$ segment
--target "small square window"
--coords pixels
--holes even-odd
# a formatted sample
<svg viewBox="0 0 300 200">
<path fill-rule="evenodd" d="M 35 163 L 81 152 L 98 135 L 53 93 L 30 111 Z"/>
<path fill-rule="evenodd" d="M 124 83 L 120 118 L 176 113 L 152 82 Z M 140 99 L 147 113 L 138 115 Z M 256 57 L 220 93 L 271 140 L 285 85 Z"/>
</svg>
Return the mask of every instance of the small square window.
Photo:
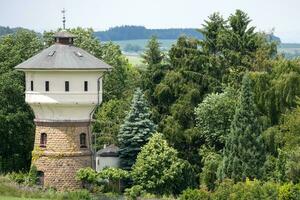
<svg viewBox="0 0 300 200">
<path fill-rule="evenodd" d="M 69 81 L 65 81 L 65 91 L 68 92 L 69 92 Z"/>
<path fill-rule="evenodd" d="M 49 91 L 49 81 L 45 81 L 45 91 Z"/>
<path fill-rule="evenodd" d="M 84 91 L 88 91 L 88 81 L 84 81 Z"/>
</svg>

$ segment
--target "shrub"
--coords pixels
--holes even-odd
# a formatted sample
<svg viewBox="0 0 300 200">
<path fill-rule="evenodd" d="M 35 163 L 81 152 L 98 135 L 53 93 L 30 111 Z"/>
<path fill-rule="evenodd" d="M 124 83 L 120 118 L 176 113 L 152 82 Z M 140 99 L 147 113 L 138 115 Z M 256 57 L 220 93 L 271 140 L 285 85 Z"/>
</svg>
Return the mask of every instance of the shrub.
<svg viewBox="0 0 300 200">
<path fill-rule="evenodd" d="M 134 185 L 138 185 L 142 187 L 142 189 L 150 193 L 159 195 L 168 194 L 179 194 L 185 189 L 189 187 L 193 187 L 194 183 L 195 175 L 191 166 L 187 161 L 178 158 L 178 154 L 176 150 L 168 145 L 167 141 L 163 137 L 161 133 L 155 133 L 151 138 L 149 142 L 143 147 L 141 151 L 138 155 L 136 162 L 133 167 L 131 173 Z"/>
<path fill-rule="evenodd" d="M 117 168 L 112 168 L 106 168 L 100 171 L 96 176 L 103 180 L 103 182 L 108 183 L 105 188 L 104 191 L 115 192 L 121 192 L 121 181 L 129 178 L 129 173 L 128 171 Z"/>
<path fill-rule="evenodd" d="M 91 189 L 91 185 L 95 184 L 97 181 L 97 172 L 91 168 L 89 167 L 87 168 L 83 168 L 78 170 L 75 177 L 77 181 L 78 180 L 83 182 L 82 183 L 83 187 L 87 189 Z"/>
<path fill-rule="evenodd" d="M 73 191 L 67 192 L 62 195 L 58 195 L 58 200 L 66 200 L 64 199 L 71 200 L 88 200 L 92 199 L 92 198 L 90 194 L 87 190 L 76 190 L 78 191 Z"/>
<path fill-rule="evenodd" d="M 25 182 L 26 181 L 27 173 L 21 172 L 12 172 L 8 174 L 8 178 L 13 181 L 19 184 L 21 184 Z"/>
<path fill-rule="evenodd" d="M 215 186 L 215 183 L 217 179 L 217 175 L 218 167 L 220 166 L 222 159 L 221 155 L 215 152 L 205 148 L 202 148 L 200 151 L 200 155 L 202 156 L 202 160 L 203 166 L 202 171 L 200 175 L 200 183 L 206 187 L 210 190 L 214 190 Z"/>
<path fill-rule="evenodd" d="M 185 190 L 182 194 L 181 196 L 180 194 L 179 200 L 208 200 L 212 199 L 210 197 L 210 193 L 207 191 L 203 189 L 189 189 Z"/>
<path fill-rule="evenodd" d="M 122 179 L 126 179 L 129 178 L 129 173 L 128 171 L 117 168 L 109 167 L 110 168 L 106 168 L 102 170 L 98 173 L 98 177 L 102 178 L 103 179 L 107 179 L 113 181 L 118 181 Z"/>
<path fill-rule="evenodd" d="M 30 170 L 27 177 L 26 184 L 29 185 L 36 185 L 38 180 L 37 171 L 37 169 L 35 165 L 31 165 Z"/>
<path fill-rule="evenodd" d="M 19 184 L 23 184 L 32 186 L 36 184 L 38 180 L 37 171 L 37 169 L 35 165 L 33 165 L 30 167 L 30 171 L 28 173 L 24 172 L 13 172 L 8 174 L 9 179 Z"/>
<path fill-rule="evenodd" d="M 125 190 L 125 196 L 126 196 L 128 200 L 135 200 L 144 193 L 143 187 L 139 185 L 134 185 L 133 187 L 126 189 Z"/>
<path fill-rule="evenodd" d="M 279 190 L 279 196 L 278 194 L 279 200 L 296 200 L 300 199 L 300 187 L 299 187 L 300 185 L 294 185 L 291 183 L 286 183 L 280 187 Z"/>
</svg>

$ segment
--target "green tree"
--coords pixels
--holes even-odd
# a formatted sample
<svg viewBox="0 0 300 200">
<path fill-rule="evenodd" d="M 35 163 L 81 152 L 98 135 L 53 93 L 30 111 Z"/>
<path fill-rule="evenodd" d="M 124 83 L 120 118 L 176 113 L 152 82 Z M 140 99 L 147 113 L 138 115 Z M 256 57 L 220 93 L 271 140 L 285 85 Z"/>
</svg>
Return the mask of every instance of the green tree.
<svg viewBox="0 0 300 200">
<path fill-rule="evenodd" d="M 212 93 L 207 96 L 195 109 L 196 118 L 197 122 L 197 126 L 199 129 L 199 134 L 204 138 L 206 146 L 213 148 L 218 151 L 222 150 L 224 148 L 226 139 L 229 134 L 230 130 L 230 126 L 233 118 L 236 104 L 236 94 L 231 88 L 227 88 L 224 93 Z"/>
<path fill-rule="evenodd" d="M 147 45 L 143 55 L 142 54 L 143 61 L 146 65 L 146 70 L 143 72 L 142 77 L 142 87 L 145 92 L 145 95 L 149 102 L 149 103 L 152 107 L 155 122 L 158 122 L 160 117 L 159 114 L 155 115 L 157 114 L 159 109 L 160 108 L 156 107 L 157 103 L 157 99 L 154 94 L 156 86 L 159 84 L 165 75 L 167 68 L 168 70 L 168 65 L 162 63 L 164 56 L 161 50 L 160 49 L 160 44 L 155 36 L 152 36 Z"/>
<path fill-rule="evenodd" d="M 1 94 L 0 103 L 0 132 L 1 136 L 0 145 L 0 172 L 5 172 L 23 170 L 28 170 L 30 166 L 31 160 L 31 152 L 33 148 L 34 134 L 34 124 L 33 122 L 34 116 L 29 107 L 25 102 L 24 93 L 23 81 L 18 73 L 14 72 L 8 72 L 0 75 L 0 96 Z"/>
<path fill-rule="evenodd" d="M 235 113 L 234 118 L 232 122 L 230 134 L 227 140 L 226 145 L 224 151 L 223 163 L 222 168 L 222 178 L 226 177 L 231 178 L 235 181 L 245 180 L 247 176 L 248 178 L 252 179 L 261 177 L 261 169 L 265 160 L 265 153 L 261 135 L 261 128 L 258 120 L 257 113 L 257 109 L 253 99 L 253 94 L 251 84 L 251 80 L 248 74 L 246 74 L 243 79 L 240 100 Z"/>
<path fill-rule="evenodd" d="M 205 23 L 204 23 L 202 28 L 197 30 L 203 35 L 204 39 L 200 41 L 200 45 L 202 46 L 202 49 L 205 54 L 214 55 L 215 55 L 220 52 L 220 49 L 218 45 L 218 38 L 221 31 L 225 29 L 225 21 L 222 16 L 218 13 L 214 13 L 208 17 L 208 20 L 204 20 Z"/>
<path fill-rule="evenodd" d="M 13 34 L 11 34 L 4 36 L 0 38 L 0 74 L 8 72 L 14 70 L 14 67 L 25 60 L 34 55 L 43 48 L 42 42 L 41 41 L 37 35 L 33 31 L 21 30 Z"/>
<path fill-rule="evenodd" d="M 162 134 L 156 132 L 151 138 L 149 142 L 143 147 L 141 152 L 138 155 L 136 163 L 132 166 L 132 173 L 131 173 L 134 185 L 139 185 L 144 190 L 150 193 L 162 195 L 163 194 L 178 194 L 186 188 L 195 186 L 195 175 L 190 165 L 187 161 L 180 159 L 176 156 L 178 155 L 177 151 L 168 145 Z"/>
<path fill-rule="evenodd" d="M 117 99 L 112 99 L 108 101 L 103 103 L 102 104 L 95 115 L 95 121 L 93 125 L 93 131 L 98 134 L 97 135 L 96 148 L 98 149 L 102 148 L 104 144 L 117 144 L 118 140 L 117 136 L 120 129 L 121 124 L 123 124 L 126 114 L 130 107 L 129 100 L 125 99 L 115 100 Z"/>
<path fill-rule="evenodd" d="M 146 101 L 142 92 L 139 88 L 135 92 L 131 105 L 130 111 L 127 115 L 124 122 L 121 126 L 118 137 L 120 149 L 120 154 L 121 166 L 125 169 L 130 169 L 134 163 L 136 159 L 137 155 L 140 151 L 141 147 L 148 142 L 149 138 L 154 132 L 156 128 L 155 124 L 154 124 L 150 118 L 150 111 Z"/>
<path fill-rule="evenodd" d="M 236 10 L 236 12 L 229 16 L 227 25 L 225 25 L 226 28 L 222 30 L 218 36 L 217 44 L 220 50 L 221 59 L 221 63 L 225 66 L 226 70 L 223 79 L 225 83 L 234 85 L 238 87 L 241 82 L 243 76 L 247 70 L 255 71 L 256 70 L 261 70 L 265 65 L 264 61 L 272 58 L 276 52 L 276 44 L 267 40 L 267 35 L 259 33 L 255 31 L 255 27 L 251 26 L 250 25 L 251 20 L 248 15 L 244 12 L 240 10 Z M 263 58 L 263 61 L 259 60 Z"/>
<path fill-rule="evenodd" d="M 201 174 L 200 175 L 200 185 L 205 187 L 209 190 L 214 190 L 215 188 L 218 174 L 217 173 L 219 167 L 222 161 L 222 156 L 218 153 L 215 152 L 215 151 L 205 147 L 202 147 L 199 152 L 201 157 L 202 157 L 202 161 L 201 159 L 203 165 Z"/>
<path fill-rule="evenodd" d="M 160 49 L 160 44 L 155 36 L 152 36 L 149 41 L 147 45 L 144 53 L 141 57 L 144 59 L 144 63 L 145 63 L 149 66 L 161 63 L 163 58 L 163 54 Z"/>
<path fill-rule="evenodd" d="M 175 45 L 173 45 L 169 52 L 170 61 L 169 62 L 170 67 L 163 79 L 155 88 L 154 95 L 157 100 L 155 105 L 160 115 L 160 119 L 156 119 L 159 123 L 159 129 L 166 137 L 170 145 L 177 149 L 182 157 L 188 156 L 189 161 L 194 164 L 199 162 L 198 152 L 199 145 L 202 141 L 195 137 L 197 132 L 195 128 L 195 123 L 194 108 L 201 102 L 203 95 L 210 91 L 210 81 L 208 76 L 206 76 L 204 66 L 205 59 L 198 48 L 198 41 L 192 38 L 180 37 Z"/>
<path fill-rule="evenodd" d="M 34 117 L 33 113 L 29 107 L 25 102 L 24 91 L 24 76 L 22 73 L 14 71 L 15 66 L 25 60 L 37 53 L 43 46 L 41 41 L 37 35 L 34 32 L 25 30 L 20 30 L 13 34 L 7 35 L 0 38 L 0 119 L 0 133 L 1 137 L 0 144 L 0 172 L 6 172 L 22 170 L 29 170 L 31 159 L 31 152 L 33 148 L 34 132 L 34 125 L 33 121 Z"/>
</svg>

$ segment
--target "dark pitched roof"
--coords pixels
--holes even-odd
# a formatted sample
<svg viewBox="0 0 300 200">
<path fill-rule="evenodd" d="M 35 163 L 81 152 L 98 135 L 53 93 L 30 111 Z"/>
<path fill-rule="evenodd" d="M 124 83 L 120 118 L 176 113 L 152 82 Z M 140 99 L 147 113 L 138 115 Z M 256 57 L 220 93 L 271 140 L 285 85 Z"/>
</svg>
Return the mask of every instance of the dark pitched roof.
<svg viewBox="0 0 300 200">
<path fill-rule="evenodd" d="M 118 157 L 119 153 L 119 147 L 118 147 L 113 144 L 110 145 L 98 151 L 97 154 L 98 155 L 102 157 Z"/>
<path fill-rule="evenodd" d="M 60 31 L 54 34 L 53 37 L 56 38 L 74 38 L 77 36 L 70 33 L 65 30 L 61 30 L 63 31 Z"/>
<path fill-rule="evenodd" d="M 15 67 L 17 69 L 26 70 L 30 69 L 37 70 L 96 70 L 110 70 L 112 67 L 104 62 L 85 51 L 84 50 L 71 45 L 66 45 L 57 43 L 43 50 L 39 53 L 20 64 Z"/>
</svg>

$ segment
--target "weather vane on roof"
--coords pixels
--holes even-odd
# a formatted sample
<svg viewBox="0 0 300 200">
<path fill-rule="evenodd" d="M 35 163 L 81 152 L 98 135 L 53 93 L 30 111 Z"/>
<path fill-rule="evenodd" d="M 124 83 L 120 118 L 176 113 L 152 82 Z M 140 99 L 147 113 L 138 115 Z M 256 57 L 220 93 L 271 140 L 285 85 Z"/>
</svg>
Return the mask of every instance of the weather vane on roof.
<svg viewBox="0 0 300 200">
<path fill-rule="evenodd" d="M 63 22 L 62 20 L 63 24 L 63 29 L 65 29 L 65 21 L 66 23 L 65 13 L 66 11 L 64 7 L 62 11 L 61 11 L 63 15 Z"/>
</svg>

